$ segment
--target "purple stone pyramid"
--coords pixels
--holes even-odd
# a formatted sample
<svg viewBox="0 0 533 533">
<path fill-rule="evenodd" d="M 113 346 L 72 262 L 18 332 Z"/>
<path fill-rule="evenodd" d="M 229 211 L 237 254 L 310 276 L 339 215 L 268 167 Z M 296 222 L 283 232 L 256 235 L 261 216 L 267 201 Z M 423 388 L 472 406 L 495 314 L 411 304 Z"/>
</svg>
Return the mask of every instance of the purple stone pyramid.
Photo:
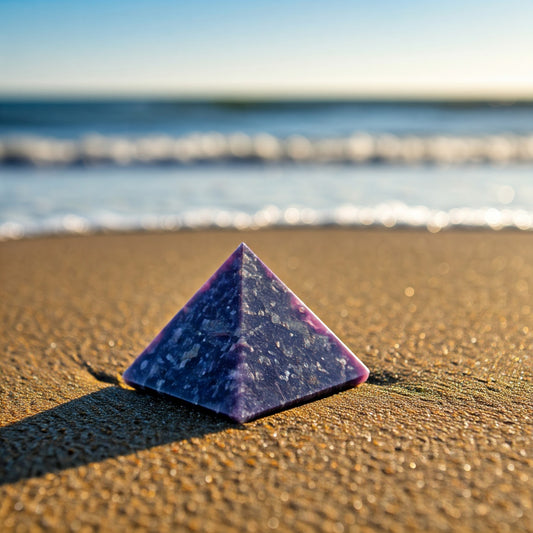
<svg viewBox="0 0 533 533">
<path fill-rule="evenodd" d="M 215 273 L 177 314 L 124 373 L 124 380 L 132 386 L 151 389 L 221 413 L 238 422 L 244 422 L 274 411 L 362 383 L 369 375 L 368 369 L 271 271 L 243 242 Z"/>
</svg>

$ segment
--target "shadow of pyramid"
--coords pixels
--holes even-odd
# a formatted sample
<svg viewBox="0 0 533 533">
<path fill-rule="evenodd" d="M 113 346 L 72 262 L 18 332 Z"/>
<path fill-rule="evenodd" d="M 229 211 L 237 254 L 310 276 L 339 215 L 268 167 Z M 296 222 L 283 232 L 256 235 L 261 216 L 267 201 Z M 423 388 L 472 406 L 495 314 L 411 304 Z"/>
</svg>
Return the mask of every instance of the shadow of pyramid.
<svg viewBox="0 0 533 533">
<path fill-rule="evenodd" d="M 115 387 L 109 387 L 87 395 L 7 426 L 0 428 L 0 485 L 88 464 L 173 442 L 177 442 L 218 432 L 230 427 L 237 428 L 241 427 L 221 417 L 177 400 Z"/>
</svg>

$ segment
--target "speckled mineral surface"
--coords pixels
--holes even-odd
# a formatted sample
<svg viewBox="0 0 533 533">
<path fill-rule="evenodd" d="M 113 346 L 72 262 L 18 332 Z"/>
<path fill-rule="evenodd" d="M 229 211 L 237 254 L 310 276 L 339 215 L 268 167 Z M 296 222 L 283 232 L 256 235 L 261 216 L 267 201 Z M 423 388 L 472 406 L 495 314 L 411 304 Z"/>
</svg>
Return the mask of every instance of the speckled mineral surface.
<svg viewBox="0 0 533 533">
<path fill-rule="evenodd" d="M 364 382 L 370 373 L 366 367 L 271 271 L 243 242 L 159 334 L 124 374 L 125 381 L 132 386 L 150 389 L 167 394 L 225 415 L 238 422 L 244 422 L 265 414 Z"/>
</svg>

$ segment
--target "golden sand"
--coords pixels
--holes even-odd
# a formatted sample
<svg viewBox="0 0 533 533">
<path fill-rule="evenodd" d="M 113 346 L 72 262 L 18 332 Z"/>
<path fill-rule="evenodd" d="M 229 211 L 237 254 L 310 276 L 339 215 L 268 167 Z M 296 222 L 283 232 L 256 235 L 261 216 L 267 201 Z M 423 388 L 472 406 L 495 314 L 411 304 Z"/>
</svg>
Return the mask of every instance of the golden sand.
<svg viewBox="0 0 533 533">
<path fill-rule="evenodd" d="M 3 349 L 0 358 L 0 519 L 4 531 L 323 531 L 533 531 L 533 234 L 513 232 L 447 232 L 434 235 L 417 231 L 305 229 L 252 232 L 204 232 L 52 238 L 0 243 L 0 309 Z M 243 240 L 305 301 L 370 368 L 371 378 L 362 386 L 240 426 L 190 405 L 124 388 L 118 376 L 237 245 Z"/>
</svg>

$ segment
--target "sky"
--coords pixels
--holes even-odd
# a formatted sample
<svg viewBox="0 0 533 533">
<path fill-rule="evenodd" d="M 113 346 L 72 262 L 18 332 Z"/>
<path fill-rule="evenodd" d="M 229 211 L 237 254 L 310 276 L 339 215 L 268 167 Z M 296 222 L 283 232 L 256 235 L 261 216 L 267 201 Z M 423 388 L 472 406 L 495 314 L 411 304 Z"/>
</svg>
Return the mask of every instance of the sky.
<svg viewBox="0 0 533 533">
<path fill-rule="evenodd" d="M 529 0 L 364 0 L 297 1 L 293 0 L 114 0 L 0 0 L 0 95 L 130 96 L 329 97 L 386 97 L 533 98 L 533 1 Z"/>
</svg>

